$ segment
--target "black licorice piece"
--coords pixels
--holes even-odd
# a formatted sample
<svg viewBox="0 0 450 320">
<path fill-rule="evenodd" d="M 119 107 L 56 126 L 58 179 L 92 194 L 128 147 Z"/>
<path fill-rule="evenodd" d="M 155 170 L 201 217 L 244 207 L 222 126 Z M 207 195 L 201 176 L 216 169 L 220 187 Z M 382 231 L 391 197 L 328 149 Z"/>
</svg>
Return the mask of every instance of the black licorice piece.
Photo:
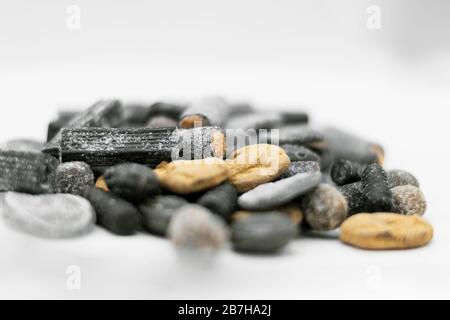
<svg viewBox="0 0 450 320">
<path fill-rule="evenodd" d="M 149 168 L 143 165 L 131 163 L 124 163 L 111 167 L 107 170 L 105 172 L 103 176 L 109 190 L 120 197 L 135 204 L 139 203 L 152 196 L 160 193 L 160 189 L 158 179 L 155 173 Z"/>
<path fill-rule="evenodd" d="M 228 129 L 243 129 L 241 130 L 253 129 L 257 130 L 262 129 L 268 129 L 279 128 L 282 123 L 282 119 L 280 113 L 266 112 L 256 112 L 243 115 L 235 116 L 231 117 L 225 124 L 224 127 Z"/>
<path fill-rule="evenodd" d="M 240 116 L 253 113 L 254 111 L 254 109 L 250 104 L 246 103 L 234 103 L 236 104 L 231 104 L 229 107 L 229 115 L 230 119 L 232 117 Z"/>
<path fill-rule="evenodd" d="M 224 183 L 208 191 L 198 199 L 197 203 L 205 207 L 214 213 L 219 215 L 225 219 L 225 220 L 229 220 L 231 214 L 237 210 L 237 204 L 238 192 L 236 188 L 232 185 L 228 183 Z"/>
<path fill-rule="evenodd" d="M 347 160 L 367 164 L 376 163 L 383 164 L 384 160 L 384 152 L 381 146 L 367 141 L 335 128 L 327 128 L 322 131 L 324 138 L 324 143 L 321 149 L 322 154 L 322 169 L 324 170 L 328 169 L 335 160 L 340 159 Z"/>
<path fill-rule="evenodd" d="M 331 167 L 330 172 L 331 177 L 333 181 L 336 185 L 340 186 L 355 182 L 360 181 L 363 172 L 367 165 L 345 160 L 336 160 Z"/>
<path fill-rule="evenodd" d="M 67 111 L 63 110 L 58 112 L 58 118 L 50 122 L 48 126 L 47 137 L 47 142 L 50 142 L 62 128 L 68 124 L 71 120 L 80 114 L 80 112 L 74 111 Z"/>
<path fill-rule="evenodd" d="M 140 226 L 140 218 L 139 211 L 130 203 L 120 198 L 109 192 L 104 191 L 94 187 L 88 193 L 87 198 L 91 203 L 95 210 L 97 215 L 97 223 L 113 233 L 120 235 L 130 235 L 136 232 Z"/>
<path fill-rule="evenodd" d="M 142 104 L 127 104 L 123 106 L 123 110 L 121 119 L 119 127 L 125 128 L 140 127 L 144 127 L 150 117 L 149 112 L 150 114 L 150 106 Z"/>
<path fill-rule="evenodd" d="M 223 157 L 224 149 L 224 137 L 221 129 L 214 127 L 204 127 L 189 129 L 157 128 L 94 128 L 62 129 L 61 158 L 63 162 L 70 161 L 85 161 L 94 168 L 114 165 L 129 162 L 144 164 L 155 168 L 160 162 L 178 159 L 200 159 L 210 157 Z"/>
<path fill-rule="evenodd" d="M 307 113 L 303 112 L 281 112 L 281 117 L 283 124 L 307 124 L 309 121 L 309 117 Z"/>
<path fill-rule="evenodd" d="M 348 215 L 352 215 L 363 212 L 366 212 L 365 201 L 363 191 L 362 181 L 359 181 L 349 184 L 338 187 L 338 190 L 343 194 L 347 201 L 348 207 Z"/>
<path fill-rule="evenodd" d="M 293 161 L 316 161 L 316 162 L 320 161 L 320 156 L 316 153 L 310 149 L 300 145 L 288 144 L 282 144 L 281 147 L 286 153 L 292 162 Z"/>
<path fill-rule="evenodd" d="M 178 120 L 183 112 L 186 110 L 186 106 L 181 104 L 168 103 L 164 102 L 156 102 L 150 106 L 149 114 L 148 115 L 149 117 L 160 116 L 166 116 L 176 120 Z"/>
<path fill-rule="evenodd" d="M 367 166 L 362 175 L 362 186 L 363 194 L 365 201 L 365 206 L 366 212 L 391 212 L 393 205 L 393 199 L 392 194 L 389 188 L 386 172 L 384 170 L 379 164 L 372 164 Z"/>
<path fill-rule="evenodd" d="M 230 109 L 228 104 L 223 98 L 214 96 L 210 96 L 201 99 L 195 102 L 191 105 L 184 111 L 180 117 L 179 126 L 182 128 L 192 128 L 195 126 L 219 126 L 221 127 L 228 118 Z"/>
<path fill-rule="evenodd" d="M 94 127 L 114 127 L 120 124 L 122 116 L 122 108 L 121 103 L 117 100 L 103 100 L 96 103 L 91 107 L 71 120 L 64 127 L 75 129 L 75 128 Z M 60 153 L 62 135 L 61 134 L 62 130 L 55 135 L 53 139 L 44 146 L 43 151 L 55 157 L 59 157 Z"/>
<path fill-rule="evenodd" d="M 58 161 L 54 158 L 46 154 L 34 152 L 12 151 L 6 151 L 0 150 L 0 192 L 12 191 L 35 194 L 50 193 L 50 182 L 52 174 L 58 165 Z"/>
<path fill-rule="evenodd" d="M 171 219 L 174 215 L 177 209 L 189 203 L 184 199 L 180 197 L 172 195 L 159 195 L 147 200 L 140 205 L 139 206 L 139 210 L 141 214 L 142 218 L 142 222 L 145 229 L 152 233 L 163 236 L 167 235 L 167 230 Z"/>
<path fill-rule="evenodd" d="M 275 181 L 288 178 L 289 177 L 293 176 L 300 173 L 306 173 L 311 172 L 320 171 L 320 166 L 319 162 L 315 161 L 293 161 L 295 162 L 291 162 L 289 166 L 287 171 L 286 171 L 275 180 Z"/>
</svg>

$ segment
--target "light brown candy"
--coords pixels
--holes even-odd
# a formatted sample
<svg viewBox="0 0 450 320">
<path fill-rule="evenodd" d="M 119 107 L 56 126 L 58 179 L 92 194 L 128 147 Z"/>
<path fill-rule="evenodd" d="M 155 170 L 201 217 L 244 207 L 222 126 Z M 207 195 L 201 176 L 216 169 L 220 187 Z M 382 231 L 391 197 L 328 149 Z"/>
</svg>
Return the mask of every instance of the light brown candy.
<svg viewBox="0 0 450 320">
<path fill-rule="evenodd" d="M 290 162 L 289 158 L 283 149 L 275 145 L 265 144 L 257 144 L 241 148 L 235 151 L 227 161 L 227 163 L 229 170 L 229 181 L 237 188 L 239 192 L 245 192 L 252 189 L 261 184 L 269 182 L 273 180 L 283 173 L 288 169 Z"/>
<path fill-rule="evenodd" d="M 360 213 L 349 218 L 341 225 L 340 234 L 340 240 L 353 246 L 365 249 L 405 249 L 418 247 L 426 244 L 433 238 L 433 229 L 431 225 L 418 215 L 407 216 L 393 213 Z"/>
<path fill-rule="evenodd" d="M 103 175 L 96 180 L 95 187 L 102 190 L 107 192 L 110 191 L 107 185 L 103 176 Z"/>
<path fill-rule="evenodd" d="M 206 190 L 220 184 L 228 178 L 228 170 L 224 161 L 217 158 L 207 158 L 200 160 L 178 160 L 170 162 L 163 162 L 154 170 L 163 188 L 178 194 L 188 194 L 201 191 Z"/>
</svg>

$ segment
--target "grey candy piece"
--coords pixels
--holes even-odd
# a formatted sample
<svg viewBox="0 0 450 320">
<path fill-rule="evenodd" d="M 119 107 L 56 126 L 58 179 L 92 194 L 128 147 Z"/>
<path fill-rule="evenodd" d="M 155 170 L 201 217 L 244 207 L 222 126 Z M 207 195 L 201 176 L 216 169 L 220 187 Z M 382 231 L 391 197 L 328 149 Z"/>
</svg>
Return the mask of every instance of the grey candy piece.
<svg viewBox="0 0 450 320">
<path fill-rule="evenodd" d="M 388 180 L 389 188 L 393 188 L 399 186 L 407 185 L 411 185 L 416 187 L 420 187 L 420 185 L 418 179 L 413 175 L 411 173 L 404 170 L 396 169 L 391 169 L 386 172 Z"/>
<path fill-rule="evenodd" d="M 236 116 L 229 119 L 225 124 L 225 128 L 230 129 L 241 129 L 245 130 L 249 129 L 253 129 L 257 130 L 262 129 L 272 129 L 280 127 L 282 123 L 282 118 L 279 113 L 267 112 L 256 112 L 243 115 Z"/>
<path fill-rule="evenodd" d="M 280 212 L 275 211 L 273 212 L 266 212 L 256 213 L 233 222 L 231 227 L 233 247 L 235 251 L 254 253 L 274 253 L 282 249 L 292 240 L 298 235 L 297 227 L 288 216 Z"/>
<path fill-rule="evenodd" d="M 313 161 L 293 161 L 295 162 L 291 162 L 287 170 L 274 181 L 285 179 L 300 173 L 316 172 L 320 172 L 320 166 L 319 162 Z"/>
<path fill-rule="evenodd" d="M 227 220 L 230 218 L 231 214 L 235 212 L 237 208 L 238 191 L 234 186 L 229 183 L 224 183 L 208 191 L 200 197 L 197 201 L 197 203 L 207 208 L 212 212 L 218 215 Z"/>
<path fill-rule="evenodd" d="M 179 123 L 181 128 L 192 128 L 195 124 L 188 121 L 183 121 L 192 116 L 199 116 L 202 120 L 201 126 L 217 126 L 221 127 L 228 118 L 230 110 L 230 108 L 226 100 L 221 97 L 217 96 L 208 96 L 194 102 L 181 114 Z"/>
<path fill-rule="evenodd" d="M 255 188 L 241 195 L 238 199 L 238 203 L 241 208 L 248 210 L 266 210 L 275 208 L 288 203 L 299 196 L 309 191 L 318 185 L 321 181 L 322 176 L 320 172 L 311 172 L 309 173 L 301 173 L 285 179 L 259 185 Z"/>
<path fill-rule="evenodd" d="M 319 162 L 320 160 L 320 156 L 315 152 L 310 149 L 300 145 L 290 144 L 282 144 L 281 147 L 286 153 L 292 162 L 293 161 L 314 161 Z"/>
<path fill-rule="evenodd" d="M 142 216 L 142 222 L 145 229 L 152 233 L 163 236 L 166 236 L 168 227 L 171 219 L 174 215 L 177 209 L 189 203 L 184 199 L 180 197 L 171 195 L 164 196 L 160 195 L 161 196 L 156 196 L 142 203 L 138 208 Z"/>
<path fill-rule="evenodd" d="M 46 238 L 69 238 L 85 234 L 92 230 L 95 224 L 95 213 L 90 203 L 85 199 L 78 196 L 67 194 L 57 194 L 35 195 L 24 194 L 12 192 L 8 192 L 3 196 L 3 200 L 0 206 L 1 215 L 7 224 L 20 231 L 36 236 Z"/>
<path fill-rule="evenodd" d="M 365 164 L 378 163 L 383 163 L 384 157 L 384 151 L 380 145 L 373 143 L 336 128 L 329 127 L 322 130 L 324 138 L 324 147 L 322 151 L 322 166 L 324 169 L 328 169 L 334 161 L 339 159 L 344 160 L 348 160 Z"/>
<path fill-rule="evenodd" d="M 39 141 L 30 139 L 13 139 L 15 140 L 10 140 L 4 143 L 0 144 L 0 148 L 1 150 L 10 151 L 14 151 L 31 152 L 40 153 L 44 145 L 44 142 Z"/>
<path fill-rule="evenodd" d="M 424 194 L 422 192 L 418 187 L 411 185 L 402 185 L 390 189 L 393 197 L 393 203 L 394 201 L 393 210 L 394 212 L 403 214 L 408 215 L 412 215 L 416 214 L 422 216 L 426 213 L 427 205 Z"/>
<path fill-rule="evenodd" d="M 279 127 L 279 131 L 274 131 L 260 132 L 259 137 L 260 141 L 267 141 L 267 143 L 278 144 L 282 145 L 286 144 L 309 145 L 315 145 L 323 143 L 324 139 L 324 135 L 320 132 L 312 129 L 306 125 L 290 125 L 286 126 Z"/>
<path fill-rule="evenodd" d="M 344 196 L 333 186 L 326 184 L 320 184 L 318 187 L 304 197 L 302 204 L 306 222 L 313 230 L 325 231 L 337 229 L 346 218 L 348 210 L 347 202 Z"/>
<path fill-rule="evenodd" d="M 170 117 L 163 115 L 157 115 L 152 117 L 151 117 L 145 125 L 145 127 L 150 128 L 159 128 L 176 127 L 178 123 L 177 121 Z"/>
<path fill-rule="evenodd" d="M 81 162 L 68 162 L 59 164 L 52 176 L 52 181 L 51 185 L 53 193 L 66 193 L 80 196 L 85 197 L 89 191 L 91 187 L 93 187 L 95 183 L 95 179 L 94 174 L 90 167 L 87 163 Z"/>
<path fill-rule="evenodd" d="M 216 252 L 224 247 L 228 238 L 229 234 L 227 227 L 223 219 L 218 216 L 213 214 L 207 209 L 199 205 L 193 204 L 188 204 L 177 209 L 169 224 L 168 231 L 168 236 L 177 249 L 184 251 L 187 250 Z"/>
</svg>

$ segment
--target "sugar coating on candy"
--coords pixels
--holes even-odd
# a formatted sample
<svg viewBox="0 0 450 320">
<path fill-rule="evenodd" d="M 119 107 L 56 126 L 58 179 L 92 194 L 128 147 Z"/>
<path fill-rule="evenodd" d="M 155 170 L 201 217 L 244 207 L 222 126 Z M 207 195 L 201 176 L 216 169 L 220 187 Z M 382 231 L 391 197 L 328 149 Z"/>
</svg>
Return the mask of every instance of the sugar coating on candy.
<svg viewBox="0 0 450 320">
<path fill-rule="evenodd" d="M 344 196 L 333 186 L 325 184 L 320 184 L 317 188 L 305 196 L 302 205 L 304 212 L 306 221 L 313 229 L 322 231 L 329 230 L 333 230 L 339 227 L 342 222 L 346 219 L 348 210 L 347 202 Z"/>
<path fill-rule="evenodd" d="M 416 187 L 420 187 L 419 182 L 412 174 L 404 170 L 394 169 L 387 171 L 387 179 L 388 177 L 389 188 L 393 188 L 399 186 L 407 185 L 411 185 Z"/>
<path fill-rule="evenodd" d="M 115 194 L 133 203 L 138 203 L 153 195 L 158 194 L 160 190 L 158 179 L 155 173 L 149 168 L 143 165 L 132 163 L 124 163 L 111 167 L 107 170 L 105 172 L 103 176 L 109 190 Z"/>
<path fill-rule="evenodd" d="M 118 235 L 130 235 L 136 232 L 140 226 L 140 215 L 138 210 L 130 203 L 123 199 L 116 196 L 110 192 L 106 192 L 97 188 L 91 188 L 90 192 L 88 193 L 87 198 L 91 203 L 94 208 L 97 215 L 97 222 L 106 229 Z"/>
<path fill-rule="evenodd" d="M 214 252 L 224 247 L 228 238 L 228 230 L 223 220 L 219 217 L 200 205 L 188 204 L 177 209 L 169 224 L 168 231 L 168 236 L 173 243 L 178 249 L 185 250 L 204 250 L 210 252 Z"/>
<path fill-rule="evenodd" d="M 400 249 L 405 249 L 419 247 L 428 243 L 433 238 L 433 229 L 431 225 L 418 215 L 405 216 L 393 213 L 360 213 L 349 218 L 341 225 L 340 232 L 340 241 L 359 248 L 377 250 Z"/>
<path fill-rule="evenodd" d="M 21 192 L 35 194 L 46 193 L 50 192 L 50 184 L 51 176 L 58 164 L 57 159 L 43 153 L 18 151 L 8 151 L 0 150 L 0 192 L 11 191 Z"/>
<path fill-rule="evenodd" d="M 11 140 L 4 143 L 0 144 L 0 150 L 11 151 L 33 152 L 40 153 L 44 145 L 44 143 L 39 141 L 27 139 L 14 139 L 16 140 Z"/>
<path fill-rule="evenodd" d="M 219 215 L 225 219 L 229 219 L 230 215 L 237 209 L 237 205 L 238 191 L 234 186 L 229 183 L 224 183 L 208 191 L 198 199 L 197 203 L 205 207 L 214 213 Z"/>
<path fill-rule="evenodd" d="M 179 194 L 188 194 L 209 189 L 218 185 L 225 181 L 228 177 L 228 168 L 226 164 L 223 160 L 216 158 L 208 158 L 201 160 L 178 160 L 170 162 L 163 162 L 154 170 L 162 187 L 172 192 Z"/>
<path fill-rule="evenodd" d="M 310 173 L 301 173 L 288 178 L 259 185 L 253 189 L 241 195 L 238 199 L 238 203 L 241 208 L 249 210 L 265 210 L 272 209 L 287 204 L 299 196 L 309 191 L 318 185 L 321 181 L 322 176 L 320 172 L 312 172 Z"/>
<path fill-rule="evenodd" d="M 289 242 L 297 236 L 297 228 L 290 218 L 284 214 L 277 211 L 271 212 L 264 212 L 247 215 L 245 215 L 240 219 L 235 220 L 232 224 L 232 237 L 233 247 L 236 251 L 260 253 L 273 253 L 278 251 L 285 247 Z"/>
<path fill-rule="evenodd" d="M 378 164 L 371 164 L 367 166 L 362 175 L 362 186 L 363 194 L 365 202 L 365 209 L 369 212 L 391 212 L 393 204 L 392 194 L 389 188 L 386 173 L 382 167 Z"/>
<path fill-rule="evenodd" d="M 177 121 L 170 117 L 162 115 L 158 115 L 150 118 L 145 126 L 149 128 L 159 128 L 172 127 L 176 127 L 177 125 Z"/>
<path fill-rule="evenodd" d="M 338 190 L 343 194 L 347 201 L 348 207 L 348 214 L 351 215 L 362 212 L 366 211 L 365 208 L 365 198 L 364 198 L 362 182 L 358 181 L 353 183 L 338 187 Z"/>
<path fill-rule="evenodd" d="M 366 166 L 366 165 L 346 160 L 336 160 L 331 167 L 330 171 L 330 175 L 335 184 L 340 186 L 351 183 L 356 182 L 361 180 L 361 176 Z"/>
<path fill-rule="evenodd" d="M 84 197 L 88 193 L 90 189 L 94 184 L 95 179 L 92 171 L 89 165 L 83 162 L 66 162 L 68 163 L 63 163 L 58 166 L 55 171 L 52 178 L 52 188 L 53 192 L 58 193 L 67 193 L 76 195 Z"/>
<path fill-rule="evenodd" d="M 284 150 L 277 146 L 268 144 L 258 144 L 241 148 L 235 151 L 227 161 L 227 165 L 229 169 L 229 181 L 236 187 L 239 192 L 245 192 L 254 188 L 258 185 L 269 182 L 275 179 L 288 169 L 290 161 Z"/>
<path fill-rule="evenodd" d="M 316 161 L 316 162 L 320 161 L 320 157 L 318 154 L 311 150 L 303 146 L 291 144 L 284 144 L 280 146 L 286 153 L 289 157 L 292 162 L 297 161 Z"/>
<path fill-rule="evenodd" d="M 142 216 L 143 225 L 149 232 L 160 235 L 165 236 L 171 219 L 174 215 L 177 209 L 187 204 L 187 201 L 183 198 L 171 195 L 164 196 L 160 195 L 147 200 L 140 205 L 139 206 L 139 210 Z"/>
<path fill-rule="evenodd" d="M 208 96 L 210 97 L 205 97 L 195 102 L 186 109 L 180 117 L 180 121 L 179 124 L 181 128 L 191 128 L 199 124 L 202 126 L 221 126 L 228 117 L 229 113 L 229 107 L 226 101 L 222 97 L 214 96 Z"/>
<path fill-rule="evenodd" d="M 394 201 L 393 211 L 403 214 L 408 215 L 412 215 L 416 214 L 422 216 L 423 216 L 427 208 L 427 205 L 424 194 L 422 192 L 418 187 L 411 185 L 401 185 L 403 186 L 398 186 L 391 189 Z"/>
<path fill-rule="evenodd" d="M 7 224 L 20 231 L 40 237 L 47 238 L 68 238 L 81 235 L 91 231 L 95 223 L 95 213 L 89 202 L 85 199 L 78 196 L 67 194 L 57 194 L 35 195 L 24 194 L 12 192 L 8 192 L 4 196 L 3 200 L 0 206 L 1 215 Z"/>
<path fill-rule="evenodd" d="M 291 162 L 287 170 L 276 179 L 277 180 L 285 179 L 300 173 L 319 172 L 320 172 L 320 166 L 319 162 L 313 161 L 293 161 L 295 162 Z"/>
</svg>

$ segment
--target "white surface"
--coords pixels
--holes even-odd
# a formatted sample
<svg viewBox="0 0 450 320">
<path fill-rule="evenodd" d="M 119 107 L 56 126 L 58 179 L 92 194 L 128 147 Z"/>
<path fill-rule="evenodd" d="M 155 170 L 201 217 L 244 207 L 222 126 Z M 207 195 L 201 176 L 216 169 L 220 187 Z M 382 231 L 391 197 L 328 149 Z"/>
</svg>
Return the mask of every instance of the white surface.
<svg viewBox="0 0 450 320">
<path fill-rule="evenodd" d="M 221 93 L 234 100 L 249 99 L 262 108 L 306 105 L 315 125 L 334 124 L 380 143 L 386 147 L 386 167 L 408 169 L 419 178 L 430 206 L 425 217 L 435 226 L 435 237 L 428 247 L 407 251 L 375 252 L 359 250 L 344 245 L 332 238 L 298 238 L 280 256 L 248 256 L 225 251 L 214 264 L 206 266 L 187 264 L 179 260 L 167 240 L 143 234 L 126 238 L 114 236 L 100 229 L 85 237 L 66 241 L 40 240 L 9 230 L 0 222 L 0 298 L 234 298 L 450 298 L 450 219 L 447 195 L 448 189 L 450 154 L 446 139 L 449 135 L 450 66 L 447 23 L 436 30 L 433 22 L 442 21 L 443 7 L 421 10 L 422 1 L 396 2 L 383 3 L 385 22 L 379 34 L 365 30 L 365 4 L 355 1 L 317 3 L 310 1 L 255 2 L 245 5 L 232 2 L 227 6 L 207 1 L 197 0 L 190 6 L 160 1 L 135 6 L 80 3 L 84 18 L 82 28 L 77 34 L 64 29 L 64 7 L 53 1 L 6 6 L 1 12 L 0 35 L 7 41 L 0 44 L 0 82 L 1 98 L 0 137 L 4 140 L 23 137 L 44 139 L 47 123 L 61 106 L 87 106 L 99 98 L 115 97 L 150 101 L 163 98 L 190 99 L 204 94 Z M 70 264 L 81 267 L 81 290 L 68 291 L 66 269 Z M 440 5 L 448 9 L 448 3 L 439 1 Z M 429 19 L 414 19 L 422 14 Z"/>
</svg>

